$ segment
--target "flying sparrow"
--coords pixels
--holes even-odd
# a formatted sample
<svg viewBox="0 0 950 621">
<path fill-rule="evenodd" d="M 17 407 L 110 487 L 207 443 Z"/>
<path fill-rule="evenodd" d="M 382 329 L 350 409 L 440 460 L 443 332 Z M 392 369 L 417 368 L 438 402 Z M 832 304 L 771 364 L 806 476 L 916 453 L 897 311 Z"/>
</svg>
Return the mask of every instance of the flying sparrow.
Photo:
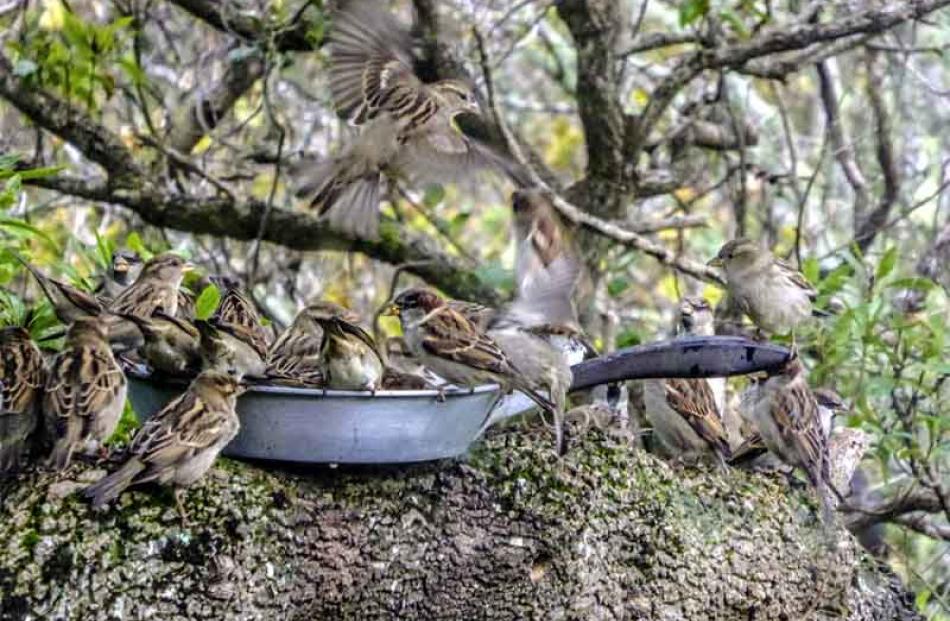
<svg viewBox="0 0 950 621">
<path fill-rule="evenodd" d="M 118 470 L 102 479 L 85 490 L 85 496 L 91 499 L 93 507 L 99 508 L 116 499 L 128 486 L 151 482 L 175 487 L 176 502 L 184 520 L 185 514 L 181 499 L 181 489 L 195 483 L 210 469 L 220 452 L 238 433 L 240 425 L 235 409 L 237 398 L 244 390 L 236 376 L 213 370 L 205 370 L 192 382 L 185 393 L 172 401 L 154 415 L 135 433 L 128 450 L 128 458 Z"/>
<path fill-rule="evenodd" d="M 709 265 L 724 268 L 729 293 L 744 313 L 748 315 L 759 328 L 772 334 L 787 334 L 811 317 L 817 293 L 801 273 L 777 258 L 750 239 L 740 238 L 728 242 L 722 246 L 716 257 L 709 261 Z"/>
<path fill-rule="evenodd" d="M 21 259 L 21 263 L 30 271 L 52 306 L 55 314 L 61 323 L 68 326 L 76 319 L 83 317 L 96 316 L 103 312 L 103 303 L 94 295 L 83 291 L 78 288 L 58 280 L 46 276 L 30 263 Z"/>
<path fill-rule="evenodd" d="M 309 179 L 297 192 L 311 196 L 310 203 L 334 228 L 353 236 L 373 239 L 378 237 L 378 202 L 383 175 L 444 180 L 494 161 L 491 151 L 460 131 L 454 117 L 464 113 L 478 114 L 479 110 L 471 87 L 459 80 L 446 80 L 425 84 L 413 72 L 410 37 L 406 28 L 373 2 L 366 0 L 349 0 L 333 15 L 329 41 L 331 51 L 330 86 L 338 112 L 351 123 L 363 127 L 360 135 L 339 154 L 306 173 Z"/>
<path fill-rule="evenodd" d="M 806 370 L 796 354 L 784 366 L 780 371 L 768 377 L 762 387 L 762 394 L 751 413 L 756 427 L 768 449 L 785 463 L 803 470 L 812 486 L 816 489 L 822 508 L 823 521 L 827 524 L 832 522 L 837 491 L 831 484 L 827 440 L 822 426 L 818 403 L 807 383 Z"/>
<path fill-rule="evenodd" d="M 192 375 L 200 369 L 201 363 L 199 348 L 199 333 L 195 326 L 188 322 L 158 311 L 148 318 L 144 318 L 129 314 L 122 316 L 136 325 L 144 337 L 144 343 L 139 352 L 154 370 L 171 375 Z"/>
<path fill-rule="evenodd" d="M 347 318 L 357 320 L 354 316 L 348 314 L 345 308 L 330 302 L 317 302 L 307 306 L 298 313 L 289 327 L 275 341 L 270 348 L 267 359 L 267 376 L 281 381 L 306 385 L 323 386 L 325 382 L 321 352 L 324 332 L 318 318 L 342 313 Z"/>
<path fill-rule="evenodd" d="M 112 300 L 135 281 L 142 269 L 143 263 L 141 258 L 136 252 L 128 250 L 117 250 L 112 253 L 111 262 L 109 268 L 101 278 L 97 287 L 94 292 L 100 299 L 107 302 Z"/>
<path fill-rule="evenodd" d="M 426 289 L 410 289 L 401 293 L 394 301 L 391 313 L 399 315 L 405 340 L 410 352 L 435 373 L 453 383 L 473 387 L 481 383 L 499 383 L 505 390 L 514 389 L 523 392 L 546 412 L 553 414 L 556 406 L 538 390 L 516 367 L 493 339 L 477 330 L 474 325 L 448 306 L 440 296 Z"/>
<path fill-rule="evenodd" d="M 261 342 L 253 331 L 242 325 L 227 322 L 220 319 L 212 318 L 206 321 L 198 320 L 195 324 L 200 334 L 200 351 L 204 368 L 216 369 L 220 371 L 233 370 L 241 377 L 264 378 L 267 374 L 267 367 L 266 363 L 267 351 L 266 343 Z"/>
<path fill-rule="evenodd" d="M 105 324 L 97 318 L 81 318 L 74 321 L 67 331 L 65 347 L 54 359 L 50 367 L 44 388 L 43 411 L 49 437 L 53 439 L 53 448 L 50 460 L 51 467 L 61 470 L 68 466 L 75 451 L 94 453 L 114 432 L 124 407 L 127 387 L 126 380 L 110 349 Z"/>
<path fill-rule="evenodd" d="M 44 381 L 43 357 L 24 328 L 12 327 L 0 328 L 0 473 L 16 469 L 20 464 L 29 447 L 28 441 L 37 424 L 39 403 Z"/>
</svg>

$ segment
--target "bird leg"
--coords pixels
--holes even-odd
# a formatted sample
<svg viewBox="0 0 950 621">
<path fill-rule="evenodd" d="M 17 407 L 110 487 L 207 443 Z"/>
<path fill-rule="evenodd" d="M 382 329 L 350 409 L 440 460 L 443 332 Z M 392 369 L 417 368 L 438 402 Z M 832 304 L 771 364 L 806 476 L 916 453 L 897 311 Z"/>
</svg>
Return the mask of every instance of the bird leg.
<svg viewBox="0 0 950 621">
<path fill-rule="evenodd" d="M 183 527 L 189 528 L 190 524 L 187 513 L 185 509 L 182 496 L 185 491 L 181 488 L 175 488 L 174 494 L 177 510 L 181 519 Z"/>
<path fill-rule="evenodd" d="M 437 392 L 436 401 L 443 404 L 446 400 L 445 390 L 446 391 L 447 384 L 442 384 L 437 388 Z"/>
</svg>

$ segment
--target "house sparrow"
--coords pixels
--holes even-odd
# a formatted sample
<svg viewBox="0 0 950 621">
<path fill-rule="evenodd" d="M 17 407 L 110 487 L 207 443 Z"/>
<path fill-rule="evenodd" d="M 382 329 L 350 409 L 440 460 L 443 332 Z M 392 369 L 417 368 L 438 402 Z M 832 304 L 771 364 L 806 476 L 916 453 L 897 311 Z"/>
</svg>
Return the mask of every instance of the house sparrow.
<svg viewBox="0 0 950 621">
<path fill-rule="evenodd" d="M 378 238 L 378 206 L 382 175 L 420 177 L 436 181 L 455 176 L 492 161 L 493 156 L 489 150 L 459 130 L 454 118 L 463 113 L 479 114 L 479 109 L 470 86 L 458 80 L 446 80 L 425 84 L 413 72 L 410 38 L 406 28 L 369 0 L 349 0 L 334 14 L 328 40 L 331 48 L 330 86 L 338 112 L 351 123 L 362 127 L 361 134 L 332 159 L 302 172 L 309 178 L 298 190 L 298 195 L 310 195 L 310 204 L 336 229 L 353 236 L 371 239 Z"/>
<path fill-rule="evenodd" d="M 105 317 L 110 342 L 115 348 L 123 350 L 141 347 L 143 340 L 138 327 L 122 315 L 134 315 L 138 317 L 148 318 L 159 311 L 170 317 L 178 317 L 179 288 L 185 272 L 193 268 L 178 255 L 167 253 L 154 257 L 146 262 L 139 276 L 132 285 L 122 291 L 109 305 L 107 309 L 111 314 Z"/>
<path fill-rule="evenodd" d="M 158 311 L 148 318 L 144 318 L 129 314 L 122 316 L 136 325 L 144 337 L 144 343 L 139 352 L 154 370 L 171 375 L 192 375 L 200 369 L 201 363 L 199 348 L 200 335 L 196 327 L 190 323 Z"/>
<path fill-rule="evenodd" d="M 61 470 L 69 466 L 74 451 L 94 452 L 113 434 L 125 405 L 127 382 L 109 347 L 105 323 L 96 318 L 81 318 L 74 321 L 67 331 L 65 347 L 54 359 L 50 367 L 44 388 L 43 411 L 49 437 L 53 439 L 53 448 L 50 460 L 51 467 Z"/>
<path fill-rule="evenodd" d="M 724 268 L 729 293 L 744 313 L 749 316 L 760 329 L 773 334 L 787 334 L 811 317 L 817 293 L 801 273 L 777 258 L 750 239 L 741 238 L 726 242 L 715 257 L 707 265 Z"/>
<path fill-rule="evenodd" d="M 546 412 L 553 414 L 556 406 L 540 392 L 515 366 L 494 340 L 477 330 L 471 322 L 445 304 L 444 300 L 433 292 L 423 289 L 409 289 L 396 297 L 390 312 L 399 316 L 405 340 L 410 352 L 435 373 L 453 383 L 473 387 L 481 383 L 499 383 L 505 390 L 514 389 L 523 392 Z"/>
<path fill-rule="evenodd" d="M 479 331 L 485 331 L 497 313 L 496 309 L 474 302 L 459 300 L 446 300 L 446 304 L 455 311 L 459 313 L 474 325 Z"/>
<path fill-rule="evenodd" d="M 427 368 L 409 351 L 408 346 L 402 337 L 390 337 L 385 341 L 386 368 L 394 371 L 398 374 L 416 376 L 433 385 L 445 383 L 444 379 L 440 378 L 433 372 Z"/>
<path fill-rule="evenodd" d="M 558 258 L 566 256 L 575 257 L 579 255 L 574 245 L 572 229 L 553 205 L 550 195 L 544 190 L 532 188 L 515 191 L 512 197 L 513 225 L 516 247 L 515 274 L 520 288 L 531 287 L 534 279 L 549 277 L 544 274 Z M 576 280 L 579 272 L 572 277 Z"/>
<path fill-rule="evenodd" d="M 233 369 L 239 372 L 240 377 L 262 378 L 267 376 L 267 351 L 266 344 L 261 342 L 251 330 L 244 326 L 227 322 L 219 319 L 212 318 L 206 321 L 198 320 L 195 324 L 200 334 L 200 351 L 204 368 L 223 370 Z"/>
<path fill-rule="evenodd" d="M 218 307 L 213 315 L 213 319 L 232 325 L 241 326 L 255 350 L 267 352 L 269 345 L 269 339 L 256 307 L 241 289 L 238 281 L 232 278 L 218 275 L 208 279 L 217 286 L 222 293 Z"/>
<path fill-rule="evenodd" d="M 104 309 L 103 303 L 94 295 L 83 291 L 73 286 L 63 282 L 46 276 L 30 263 L 21 259 L 21 263 L 30 271 L 52 306 L 55 314 L 61 323 L 68 325 L 79 318 L 99 315 Z"/>
<path fill-rule="evenodd" d="M 762 393 L 751 413 L 755 426 L 767 448 L 785 463 L 803 470 L 812 486 L 816 489 L 822 508 L 823 522 L 830 525 L 836 504 L 834 496 L 839 495 L 831 483 L 827 441 L 822 428 L 818 402 L 807 384 L 806 370 L 796 354 L 777 372 L 766 379 L 762 387 Z"/>
<path fill-rule="evenodd" d="M 312 317 L 321 326 L 323 333 L 320 354 L 326 387 L 344 390 L 367 390 L 374 391 L 379 388 L 383 373 L 383 365 L 372 337 L 356 324 L 343 318 L 348 314 L 326 305 L 323 313 L 313 313 Z"/>
<path fill-rule="evenodd" d="M 136 252 L 128 250 L 117 250 L 112 253 L 110 266 L 106 272 L 101 278 L 97 287 L 94 292 L 101 300 L 109 302 L 119 295 L 136 280 L 143 267 L 143 261 Z"/>
<path fill-rule="evenodd" d="M 146 422 L 135 434 L 128 449 L 128 457 L 119 469 L 86 489 L 84 493 L 95 508 L 102 507 L 117 498 L 129 486 L 150 482 L 174 486 L 176 500 L 181 516 L 185 516 L 180 494 L 182 489 L 196 483 L 211 467 L 221 451 L 238 433 L 240 425 L 235 409 L 237 398 L 244 390 L 236 376 L 214 370 L 205 370 L 191 383 L 186 392 L 169 403 Z"/>
<path fill-rule="evenodd" d="M 16 469 L 20 464 L 29 447 L 28 440 L 36 427 L 39 403 L 44 381 L 43 359 L 39 350 L 25 329 L 11 326 L 0 328 L 0 473 Z"/>
<path fill-rule="evenodd" d="M 326 315 L 342 314 L 350 319 L 359 320 L 342 307 L 333 303 L 320 301 L 309 305 L 297 314 L 292 323 L 275 341 L 270 348 L 267 359 L 267 376 L 281 381 L 306 385 L 323 386 L 325 382 L 321 352 L 323 341 L 323 329 L 318 319 Z"/>
</svg>

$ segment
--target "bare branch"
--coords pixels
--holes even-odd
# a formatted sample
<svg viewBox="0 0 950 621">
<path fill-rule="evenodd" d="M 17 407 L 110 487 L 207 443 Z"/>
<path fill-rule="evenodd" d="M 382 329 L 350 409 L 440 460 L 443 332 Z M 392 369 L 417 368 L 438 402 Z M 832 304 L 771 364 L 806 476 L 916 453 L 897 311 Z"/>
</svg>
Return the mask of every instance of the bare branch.
<svg viewBox="0 0 950 621">
<path fill-rule="evenodd" d="M 268 15 L 257 17 L 233 10 L 235 3 L 215 0 L 171 0 L 171 2 L 218 30 L 228 33 L 250 42 L 257 42 L 271 36 L 275 48 L 280 51 L 311 51 L 316 47 L 309 33 L 313 24 L 311 20 L 303 19 L 303 12 L 312 3 L 307 0 L 288 24 L 268 24 Z"/>
</svg>

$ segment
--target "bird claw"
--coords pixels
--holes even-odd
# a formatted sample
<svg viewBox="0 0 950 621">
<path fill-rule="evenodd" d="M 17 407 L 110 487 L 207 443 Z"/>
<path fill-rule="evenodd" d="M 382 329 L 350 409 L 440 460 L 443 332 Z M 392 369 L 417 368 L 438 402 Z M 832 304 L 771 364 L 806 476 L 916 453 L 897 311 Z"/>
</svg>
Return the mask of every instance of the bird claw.
<svg viewBox="0 0 950 621">
<path fill-rule="evenodd" d="M 174 494 L 177 510 L 181 519 L 182 526 L 185 528 L 190 528 L 190 522 L 186 511 L 184 505 L 182 497 L 183 491 L 182 489 L 175 489 Z"/>
<path fill-rule="evenodd" d="M 446 389 L 444 386 L 437 389 L 436 401 L 443 404 L 446 400 L 446 395 L 445 393 Z"/>
</svg>

